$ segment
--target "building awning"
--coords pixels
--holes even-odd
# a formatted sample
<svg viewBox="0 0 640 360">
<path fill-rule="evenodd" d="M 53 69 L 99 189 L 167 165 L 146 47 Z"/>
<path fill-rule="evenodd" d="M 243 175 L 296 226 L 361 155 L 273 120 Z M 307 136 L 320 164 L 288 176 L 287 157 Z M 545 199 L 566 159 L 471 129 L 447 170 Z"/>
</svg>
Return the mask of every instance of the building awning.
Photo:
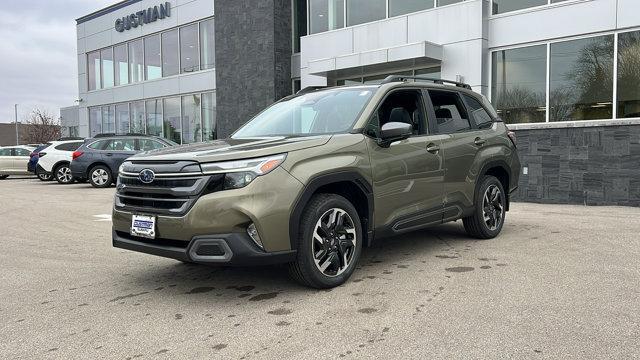
<svg viewBox="0 0 640 360">
<path fill-rule="evenodd" d="M 399 46 L 362 52 L 322 59 L 314 60 L 309 62 L 309 74 L 320 75 L 339 70 L 380 64 L 391 63 L 405 60 L 418 59 L 422 59 L 429 60 L 435 63 L 441 63 L 443 56 L 443 46 L 425 41 L 408 44 Z"/>
</svg>

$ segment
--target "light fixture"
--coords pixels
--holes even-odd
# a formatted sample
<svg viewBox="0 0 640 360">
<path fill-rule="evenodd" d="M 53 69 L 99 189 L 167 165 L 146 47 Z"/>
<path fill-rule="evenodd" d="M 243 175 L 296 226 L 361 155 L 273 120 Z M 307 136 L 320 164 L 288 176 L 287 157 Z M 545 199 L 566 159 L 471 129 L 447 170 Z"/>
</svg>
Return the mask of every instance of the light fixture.
<svg viewBox="0 0 640 360">
<path fill-rule="evenodd" d="M 254 223 L 251 223 L 247 228 L 247 233 L 258 247 L 264 250 L 264 246 L 263 245 L 256 227 Z"/>
</svg>

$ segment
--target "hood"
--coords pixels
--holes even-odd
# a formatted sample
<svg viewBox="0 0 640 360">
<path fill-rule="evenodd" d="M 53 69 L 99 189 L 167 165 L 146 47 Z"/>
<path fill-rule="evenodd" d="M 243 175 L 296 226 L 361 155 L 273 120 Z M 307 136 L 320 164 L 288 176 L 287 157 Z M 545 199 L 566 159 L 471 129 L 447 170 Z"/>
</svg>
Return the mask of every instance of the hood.
<svg viewBox="0 0 640 360">
<path fill-rule="evenodd" d="M 129 158 L 130 160 L 169 161 L 176 161 L 180 160 L 189 161 L 196 161 L 200 163 L 231 160 L 259 157 L 283 153 L 324 145 L 330 140 L 331 135 L 302 137 L 296 136 L 281 136 L 254 138 L 226 139 L 194 144 L 176 146 L 140 153 Z"/>
</svg>

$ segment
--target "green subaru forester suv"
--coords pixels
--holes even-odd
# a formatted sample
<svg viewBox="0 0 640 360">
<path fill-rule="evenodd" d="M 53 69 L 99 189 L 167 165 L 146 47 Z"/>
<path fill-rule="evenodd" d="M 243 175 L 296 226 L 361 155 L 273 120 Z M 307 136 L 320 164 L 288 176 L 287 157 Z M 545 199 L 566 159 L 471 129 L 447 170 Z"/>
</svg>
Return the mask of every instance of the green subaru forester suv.
<svg viewBox="0 0 640 360">
<path fill-rule="evenodd" d="M 240 128 L 228 139 L 151 151 L 130 157 L 120 168 L 113 212 L 113 246 L 193 263 L 231 265 L 288 264 L 293 277 L 305 285 L 318 288 L 330 288 L 344 283 L 354 272 L 363 248 L 371 245 L 374 240 L 460 219 L 469 235 L 481 239 L 493 238 L 501 232 L 509 206 L 509 195 L 517 188 L 520 166 L 514 136 L 500 119 L 488 101 L 465 84 L 417 77 L 390 76 L 380 84 L 303 90 L 270 106 Z"/>
</svg>

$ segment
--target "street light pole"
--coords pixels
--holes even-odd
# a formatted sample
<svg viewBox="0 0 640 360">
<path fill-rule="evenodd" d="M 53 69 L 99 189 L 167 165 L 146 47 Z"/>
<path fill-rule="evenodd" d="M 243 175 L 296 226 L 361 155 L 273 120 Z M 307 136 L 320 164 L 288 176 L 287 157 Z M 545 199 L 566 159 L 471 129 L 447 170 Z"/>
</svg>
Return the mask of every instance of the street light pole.
<svg viewBox="0 0 640 360">
<path fill-rule="evenodd" d="M 14 104 L 15 122 L 16 143 L 16 145 L 20 145 L 19 142 L 19 136 L 18 119 L 17 110 L 18 104 Z"/>
</svg>

